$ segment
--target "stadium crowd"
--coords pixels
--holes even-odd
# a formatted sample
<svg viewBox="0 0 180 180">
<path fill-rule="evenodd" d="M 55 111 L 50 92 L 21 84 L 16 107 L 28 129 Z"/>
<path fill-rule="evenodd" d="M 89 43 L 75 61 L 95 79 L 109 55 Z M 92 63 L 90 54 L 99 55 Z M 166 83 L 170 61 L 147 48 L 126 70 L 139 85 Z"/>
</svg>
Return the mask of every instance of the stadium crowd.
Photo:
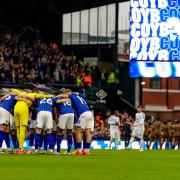
<svg viewBox="0 0 180 180">
<path fill-rule="evenodd" d="M 11 26 L 5 26 L 1 25 L 0 28 L 0 81 L 10 83 L 58 83 L 79 85 L 95 86 L 99 86 L 108 84 L 112 84 L 116 83 L 115 73 L 104 69 L 102 70 L 97 66 L 91 66 L 87 64 L 84 64 L 82 60 L 77 59 L 74 55 L 67 56 L 60 50 L 55 42 L 48 43 L 44 41 L 39 30 L 35 28 L 28 26 L 25 27 L 20 25 Z"/>
</svg>

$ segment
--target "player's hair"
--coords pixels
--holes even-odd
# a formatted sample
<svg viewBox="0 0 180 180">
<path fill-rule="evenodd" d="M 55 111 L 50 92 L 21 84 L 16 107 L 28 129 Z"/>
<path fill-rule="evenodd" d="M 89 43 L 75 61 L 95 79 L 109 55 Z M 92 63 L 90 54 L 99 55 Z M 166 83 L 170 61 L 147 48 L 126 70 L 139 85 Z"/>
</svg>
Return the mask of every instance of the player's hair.
<svg viewBox="0 0 180 180">
<path fill-rule="evenodd" d="M 143 108 L 143 106 L 142 105 L 138 105 L 137 108 Z"/>
<path fill-rule="evenodd" d="M 120 113 L 119 110 L 114 110 L 114 115 L 116 113 Z"/>
<path fill-rule="evenodd" d="M 32 88 L 32 91 L 30 92 L 35 93 L 39 93 L 39 90 L 36 88 Z"/>
<path fill-rule="evenodd" d="M 53 93 L 56 97 L 57 95 L 61 94 L 61 92 L 57 92 L 57 91 Z"/>
<path fill-rule="evenodd" d="M 62 92 L 65 94 L 66 94 L 73 92 L 69 89 L 66 89 Z"/>
</svg>

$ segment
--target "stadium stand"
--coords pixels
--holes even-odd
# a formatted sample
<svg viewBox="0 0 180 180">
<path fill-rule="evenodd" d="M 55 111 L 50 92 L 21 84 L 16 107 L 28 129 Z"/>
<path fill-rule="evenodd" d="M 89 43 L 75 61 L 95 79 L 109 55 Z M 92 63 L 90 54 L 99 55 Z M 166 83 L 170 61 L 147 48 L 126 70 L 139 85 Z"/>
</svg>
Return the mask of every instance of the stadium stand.
<svg viewBox="0 0 180 180">
<path fill-rule="evenodd" d="M 20 25 L 17 25 L 13 27 L 1 25 L 0 30 L 0 82 L 21 84 L 22 83 L 52 83 L 71 84 L 79 86 L 97 86 L 97 87 L 109 85 L 113 85 L 115 82 L 115 78 L 113 72 L 105 70 L 100 70 L 97 66 L 93 67 L 88 64 L 82 64 L 84 63 L 73 55 L 66 56 L 61 50 L 55 42 L 48 43 L 44 41 L 39 30 L 35 28 L 28 26 L 25 27 Z"/>
</svg>

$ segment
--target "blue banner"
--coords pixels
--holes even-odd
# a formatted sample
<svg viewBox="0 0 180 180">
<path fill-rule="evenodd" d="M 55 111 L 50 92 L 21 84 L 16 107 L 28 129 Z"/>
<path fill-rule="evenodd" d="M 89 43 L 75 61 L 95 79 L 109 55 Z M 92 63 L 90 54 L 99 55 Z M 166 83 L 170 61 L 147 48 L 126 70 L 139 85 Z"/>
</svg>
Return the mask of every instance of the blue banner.
<svg viewBox="0 0 180 180">
<path fill-rule="evenodd" d="M 131 0 L 130 21 L 130 60 L 153 60 L 159 61 L 157 60 L 176 61 L 180 61 L 180 0 Z"/>
<path fill-rule="evenodd" d="M 180 77 L 180 62 L 175 61 L 177 62 L 168 61 L 164 62 L 154 61 L 131 61 L 130 64 L 130 76 L 133 77 L 165 77 L 163 78 L 170 77 Z"/>
</svg>

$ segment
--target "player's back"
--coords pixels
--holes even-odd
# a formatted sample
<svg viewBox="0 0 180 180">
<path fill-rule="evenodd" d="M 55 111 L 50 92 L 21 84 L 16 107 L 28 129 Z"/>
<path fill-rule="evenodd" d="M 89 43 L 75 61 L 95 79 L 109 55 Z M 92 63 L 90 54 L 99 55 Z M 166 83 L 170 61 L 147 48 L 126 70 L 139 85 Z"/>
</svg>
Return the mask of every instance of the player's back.
<svg viewBox="0 0 180 180">
<path fill-rule="evenodd" d="M 36 102 L 38 106 L 38 112 L 43 111 L 47 111 L 52 112 L 52 108 L 56 101 L 56 98 L 39 98 L 35 100 L 37 101 Z"/>
<path fill-rule="evenodd" d="M 83 113 L 89 111 L 90 111 L 89 107 L 86 102 L 86 96 L 82 94 L 78 93 L 73 93 L 69 95 L 70 98 L 72 102 L 74 107 L 75 107 L 78 117 L 79 116 Z"/>
<path fill-rule="evenodd" d="M 12 112 L 12 110 L 16 102 L 15 97 L 14 95 L 10 95 L 0 104 L 0 108 L 1 107 L 5 109 L 9 112 Z"/>
<path fill-rule="evenodd" d="M 57 107 L 60 115 L 64 114 L 73 113 L 74 113 L 74 111 L 72 107 L 71 101 L 66 101 L 68 102 L 57 104 Z"/>
</svg>

